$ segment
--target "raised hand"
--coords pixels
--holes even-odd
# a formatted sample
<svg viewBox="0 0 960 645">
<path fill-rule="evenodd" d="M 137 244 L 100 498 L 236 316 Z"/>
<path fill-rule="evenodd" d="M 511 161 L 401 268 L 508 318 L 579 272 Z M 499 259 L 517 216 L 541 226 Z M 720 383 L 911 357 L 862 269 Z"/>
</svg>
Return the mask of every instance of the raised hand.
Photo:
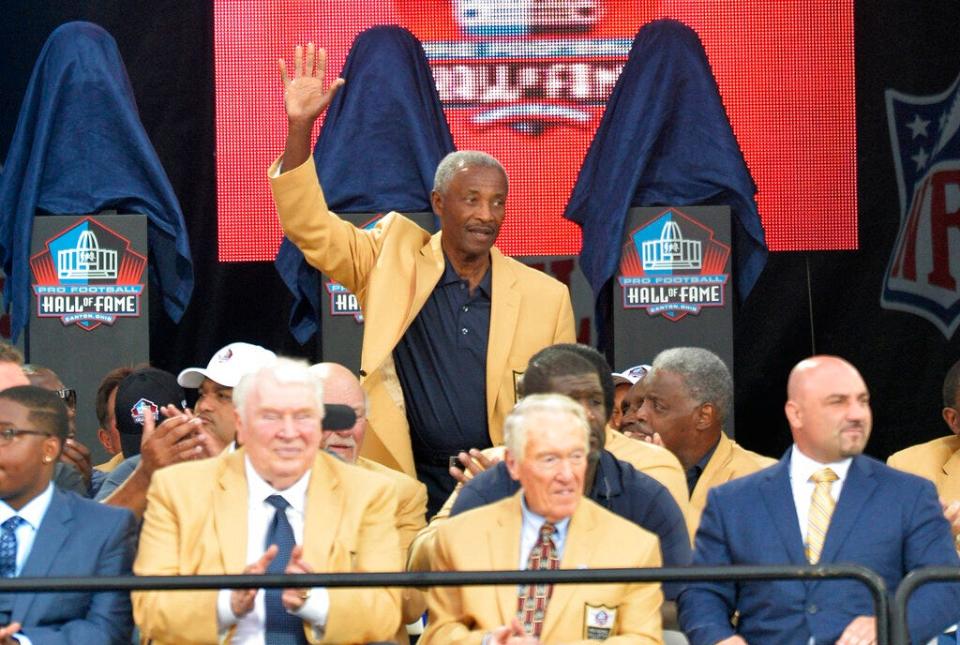
<svg viewBox="0 0 960 645">
<path fill-rule="evenodd" d="M 164 406 L 160 412 L 168 417 L 160 424 L 156 425 L 152 414 L 145 414 L 141 444 L 141 464 L 147 474 L 152 476 L 155 471 L 175 463 L 206 457 L 202 444 L 202 440 L 198 435 L 203 422 L 186 412 L 182 413 L 173 406 Z"/>
<path fill-rule="evenodd" d="M 305 53 L 303 46 L 297 45 L 294 52 L 294 68 L 292 78 L 288 72 L 286 61 L 282 59 L 277 60 L 284 91 L 284 100 L 288 121 L 288 133 L 281 167 L 283 173 L 304 163 L 310 157 L 312 128 L 317 118 L 329 105 L 336 93 L 346 82 L 341 78 L 335 79 L 328 87 L 324 87 L 324 79 L 326 71 L 326 51 L 322 48 L 317 51 L 313 43 L 308 43 Z"/>
<path fill-rule="evenodd" d="M 277 61 L 284 89 L 285 107 L 289 121 L 299 123 L 307 123 L 311 126 L 318 117 L 328 106 L 336 93 L 345 81 L 341 78 L 335 79 L 327 88 L 323 87 L 326 68 L 326 51 L 321 48 L 317 51 L 313 43 L 307 43 L 305 55 L 303 46 L 299 45 L 294 48 L 294 74 L 290 76 L 284 58 Z"/>
<path fill-rule="evenodd" d="M 497 458 L 488 458 L 482 454 L 480 450 L 474 448 L 466 452 L 460 452 L 457 456 L 459 463 L 465 467 L 462 469 L 454 464 L 449 467 L 449 474 L 459 482 L 464 484 L 474 476 L 496 465 L 501 460 Z"/>
<path fill-rule="evenodd" d="M 61 453 L 60 461 L 75 467 L 81 475 L 86 486 L 89 487 L 92 474 L 92 466 L 90 450 L 74 436 L 68 436 Z"/>
</svg>

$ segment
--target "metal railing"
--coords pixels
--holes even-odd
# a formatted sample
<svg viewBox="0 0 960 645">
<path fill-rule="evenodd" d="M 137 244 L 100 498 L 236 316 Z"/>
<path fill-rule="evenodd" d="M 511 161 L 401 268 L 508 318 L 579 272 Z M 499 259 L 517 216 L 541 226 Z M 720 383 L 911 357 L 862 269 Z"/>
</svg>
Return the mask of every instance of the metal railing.
<svg viewBox="0 0 960 645">
<path fill-rule="evenodd" d="M 912 571 L 903 578 L 896 591 L 891 609 L 891 635 L 896 643 L 910 643 L 908 627 L 907 605 L 909 598 L 919 586 L 932 582 L 942 582 L 947 581 L 960 582 L 960 569 L 953 567 L 928 567 Z M 960 614 L 960 607 L 957 612 Z"/>
<path fill-rule="evenodd" d="M 202 575 L 192 576 L 124 576 L 73 578 L 68 577 L 16 578 L 0 579 L 0 593 L 86 592 L 123 591 L 309 587 L 324 587 L 328 588 L 464 586 L 544 583 L 577 584 L 690 581 L 724 581 L 808 579 L 854 579 L 865 585 L 873 597 L 877 618 L 877 645 L 889 645 L 888 616 L 888 600 L 884 580 L 870 569 L 856 565 L 831 565 L 827 566 L 744 566 L 624 569 L 588 569 L 537 571 L 413 572 L 367 573 Z"/>
</svg>

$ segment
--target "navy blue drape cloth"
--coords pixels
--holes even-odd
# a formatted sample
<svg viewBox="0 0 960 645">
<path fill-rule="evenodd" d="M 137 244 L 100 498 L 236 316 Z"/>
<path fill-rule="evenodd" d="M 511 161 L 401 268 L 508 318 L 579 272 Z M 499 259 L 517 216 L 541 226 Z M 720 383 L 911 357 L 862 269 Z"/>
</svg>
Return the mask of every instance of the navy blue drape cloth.
<svg viewBox="0 0 960 645">
<path fill-rule="evenodd" d="M 767 249 L 754 197 L 756 188 L 730 125 L 713 74 L 699 38 L 692 29 L 674 20 L 657 20 L 643 27 L 637 34 L 622 73 L 608 101 L 604 116 L 588 151 L 563 217 L 580 224 L 584 236 L 580 263 L 597 299 L 598 319 L 604 317 L 601 290 L 618 268 L 626 213 L 630 207 L 665 205 L 730 205 L 733 217 L 733 250 L 736 285 L 741 301 L 748 295 L 766 263 Z"/>
<path fill-rule="evenodd" d="M 44 46 L 34 67 L 0 181 L 0 261 L 6 274 L 5 299 L 12 308 L 12 333 L 15 340 L 28 320 L 30 289 L 29 250 L 34 216 L 48 214 L 85 214 L 113 208 L 120 213 L 136 212 L 147 215 L 151 282 L 160 290 L 166 313 L 178 323 L 189 302 L 193 288 L 193 269 L 186 228 L 180 206 L 159 159 L 140 122 L 131 85 L 114 39 L 103 28 L 88 22 L 70 22 L 55 29 Z"/>
<path fill-rule="evenodd" d="M 444 115 L 422 45 L 409 31 L 395 26 L 377 26 L 360 33 L 352 45 L 341 75 L 346 81 L 329 108 L 313 154 L 317 171 L 330 210 L 341 213 L 425 212 L 431 209 L 430 198 L 435 170 L 441 159 L 454 149 L 452 137 Z M 318 330 L 320 315 L 320 274 L 306 263 L 301 252 L 285 237 L 274 263 L 294 298 L 289 325 L 294 336 L 302 345 Z"/>
</svg>

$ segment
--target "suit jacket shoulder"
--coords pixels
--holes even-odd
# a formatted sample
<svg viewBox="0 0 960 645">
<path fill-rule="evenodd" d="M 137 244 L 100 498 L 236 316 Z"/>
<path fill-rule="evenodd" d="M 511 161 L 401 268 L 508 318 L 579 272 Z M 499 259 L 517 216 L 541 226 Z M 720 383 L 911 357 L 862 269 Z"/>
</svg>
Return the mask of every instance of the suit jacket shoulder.
<svg viewBox="0 0 960 645">
<path fill-rule="evenodd" d="M 555 294 L 562 294 L 567 292 L 567 286 L 543 271 L 528 266 L 502 253 L 497 248 L 493 246 L 492 253 L 495 270 L 509 270 L 514 274 L 519 284 L 526 288 L 539 291 L 545 289 Z"/>
<path fill-rule="evenodd" d="M 940 496 L 952 501 L 960 499 L 960 437 L 951 435 L 920 444 L 912 446 L 891 455 L 888 460 L 888 465 L 899 470 L 923 477 L 933 482 Z"/>
<path fill-rule="evenodd" d="M 422 496 L 426 497 L 426 488 L 424 484 L 400 471 L 390 468 L 372 460 L 362 457 L 358 457 L 356 464 L 366 470 L 381 475 L 391 481 L 396 488 L 401 506 L 405 506 Z"/>
<path fill-rule="evenodd" d="M 716 449 L 699 479 L 690 497 L 690 512 L 696 521 L 694 525 L 698 525 L 700 516 L 706 503 L 708 491 L 713 487 L 758 471 L 776 463 L 775 459 L 767 457 L 746 449 L 727 437 L 725 433 L 721 432 L 720 439 Z"/>
</svg>

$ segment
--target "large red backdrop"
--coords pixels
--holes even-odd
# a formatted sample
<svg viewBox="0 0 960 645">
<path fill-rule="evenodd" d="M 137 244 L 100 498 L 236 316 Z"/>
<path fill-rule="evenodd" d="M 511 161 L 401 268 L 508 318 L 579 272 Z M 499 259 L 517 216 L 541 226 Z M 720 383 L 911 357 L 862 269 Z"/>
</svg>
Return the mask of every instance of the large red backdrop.
<svg viewBox="0 0 960 645">
<path fill-rule="evenodd" d="M 276 58 L 291 57 L 293 45 L 312 41 L 328 48 L 328 77 L 340 71 L 353 38 L 366 27 L 396 23 L 411 30 L 425 45 L 457 148 L 486 150 L 503 161 L 512 180 L 508 214 L 497 245 L 511 255 L 574 254 L 580 251 L 579 229 L 561 217 L 584 155 L 634 36 L 642 25 L 661 16 L 679 19 L 699 33 L 716 77 L 730 120 L 758 189 L 757 199 L 770 250 L 857 249 L 856 170 L 853 41 L 853 1 L 685 0 L 393 0 L 215 0 L 215 60 L 219 259 L 223 261 L 273 260 L 281 235 L 266 180 L 266 168 L 282 149 L 285 125 Z"/>
</svg>

